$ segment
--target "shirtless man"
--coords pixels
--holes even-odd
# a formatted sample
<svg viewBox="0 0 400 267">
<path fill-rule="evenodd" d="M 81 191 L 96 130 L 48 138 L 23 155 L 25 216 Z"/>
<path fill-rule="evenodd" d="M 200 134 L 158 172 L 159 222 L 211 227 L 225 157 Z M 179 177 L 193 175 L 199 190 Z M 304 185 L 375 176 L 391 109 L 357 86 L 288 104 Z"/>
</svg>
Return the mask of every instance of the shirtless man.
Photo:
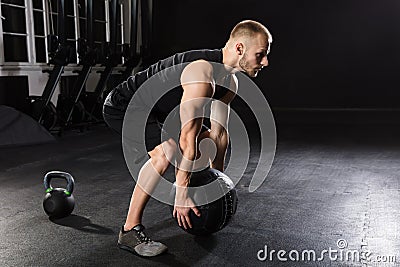
<svg viewBox="0 0 400 267">
<path fill-rule="evenodd" d="M 150 240 L 144 232 L 144 227 L 141 223 L 144 210 L 151 193 L 152 188 L 145 188 L 139 184 L 141 180 L 145 184 L 163 175 L 170 164 L 170 158 L 167 154 L 174 154 L 176 149 L 180 149 L 182 157 L 177 167 L 175 184 L 177 189 L 173 214 L 179 225 L 185 228 L 192 227 L 189 217 L 189 211 L 192 210 L 199 217 L 200 213 L 188 195 L 186 189 L 189 183 L 191 170 L 194 162 L 198 157 L 198 143 L 205 138 L 209 138 L 214 142 L 216 150 L 215 156 L 210 163 L 210 167 L 224 172 L 224 163 L 229 137 L 226 130 L 229 118 L 229 105 L 235 96 L 238 85 L 234 72 L 239 71 L 246 73 L 249 77 L 255 77 L 262 68 L 268 66 L 267 56 L 272 42 L 272 37 L 267 28 L 258 22 L 251 20 L 246 20 L 239 23 L 234 27 L 226 44 L 222 49 L 208 50 L 197 50 L 180 53 L 165 59 L 134 75 L 111 91 L 106 100 L 103 109 L 104 119 L 111 128 L 121 134 L 124 116 L 134 92 L 149 78 L 162 70 L 177 64 L 186 63 L 185 67 L 181 74 L 181 85 L 174 96 L 161 100 L 162 105 L 158 104 L 153 111 L 156 115 L 155 123 L 148 124 L 152 132 L 160 134 L 160 118 L 165 118 L 173 108 L 179 105 L 181 128 L 179 140 L 169 139 L 160 144 L 147 144 L 147 156 L 142 163 L 130 204 L 126 220 L 119 234 L 118 244 L 120 248 L 125 249 L 141 256 L 149 257 L 158 255 L 166 251 L 167 247 L 162 243 Z M 216 80 L 221 78 L 215 75 L 216 71 L 212 62 L 224 64 L 227 69 L 222 86 L 216 85 Z M 204 127 L 202 115 L 208 99 L 212 101 L 210 119 L 211 129 Z"/>
</svg>

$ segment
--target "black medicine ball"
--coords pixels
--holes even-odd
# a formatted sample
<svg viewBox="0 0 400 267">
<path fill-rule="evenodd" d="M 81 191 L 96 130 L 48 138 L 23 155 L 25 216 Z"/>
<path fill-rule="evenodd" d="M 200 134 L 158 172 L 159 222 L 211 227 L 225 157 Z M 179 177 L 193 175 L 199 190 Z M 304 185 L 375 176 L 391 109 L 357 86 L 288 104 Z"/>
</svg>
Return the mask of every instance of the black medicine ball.
<svg viewBox="0 0 400 267">
<path fill-rule="evenodd" d="M 214 181 L 216 181 L 212 186 L 204 189 L 195 190 L 195 194 L 188 193 L 196 204 L 196 199 L 201 199 L 201 203 L 207 203 L 202 205 L 196 205 L 202 215 L 199 218 L 191 209 L 189 213 L 192 228 L 185 229 L 182 227 L 185 231 L 191 234 L 200 236 L 209 235 L 223 229 L 231 220 L 236 211 L 238 199 L 236 190 L 232 181 L 227 175 L 215 169 L 208 168 L 201 171 L 192 173 L 191 175 L 189 187 L 198 187 L 206 185 Z M 208 201 L 204 201 L 216 195 L 220 195 L 222 196 L 208 204 Z M 171 197 L 175 197 L 175 187 L 171 193 Z M 171 205 L 171 212 L 173 212 L 174 207 Z"/>
</svg>

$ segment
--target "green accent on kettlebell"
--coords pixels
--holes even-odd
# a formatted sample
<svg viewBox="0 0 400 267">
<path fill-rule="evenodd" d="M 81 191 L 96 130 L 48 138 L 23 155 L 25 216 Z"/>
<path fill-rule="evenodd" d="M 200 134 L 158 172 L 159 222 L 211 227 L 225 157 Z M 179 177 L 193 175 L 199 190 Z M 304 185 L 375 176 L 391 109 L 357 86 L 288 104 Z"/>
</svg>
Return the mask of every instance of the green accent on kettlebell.
<svg viewBox="0 0 400 267">
<path fill-rule="evenodd" d="M 54 189 L 50 187 L 51 188 L 46 189 L 46 191 L 44 192 L 48 193 L 52 191 Z"/>
<path fill-rule="evenodd" d="M 65 192 L 64 190 L 65 194 L 69 196 L 70 195 L 72 194 L 70 192 L 65 190 Z"/>
</svg>

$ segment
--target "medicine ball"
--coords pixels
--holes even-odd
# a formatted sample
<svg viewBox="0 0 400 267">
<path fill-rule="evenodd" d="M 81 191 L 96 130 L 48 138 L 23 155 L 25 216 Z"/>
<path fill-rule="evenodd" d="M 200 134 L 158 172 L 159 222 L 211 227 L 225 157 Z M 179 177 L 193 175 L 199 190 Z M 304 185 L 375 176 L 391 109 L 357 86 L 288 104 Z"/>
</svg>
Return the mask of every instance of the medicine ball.
<svg viewBox="0 0 400 267">
<path fill-rule="evenodd" d="M 182 229 L 191 234 L 199 236 L 209 235 L 223 229 L 231 220 L 236 211 L 238 199 L 236 190 L 232 181 L 229 177 L 219 170 L 208 168 L 198 172 L 194 172 L 191 174 L 189 187 L 200 187 L 214 182 L 210 188 L 206 188 L 203 190 L 194 190 L 197 194 L 201 194 L 201 196 L 197 196 L 197 199 L 209 199 L 217 194 L 222 195 L 217 200 L 201 205 L 196 205 L 202 215 L 199 218 L 191 209 L 189 213 L 192 226 L 192 228 L 185 229 L 181 227 Z M 175 186 L 171 193 L 171 197 L 175 198 Z M 191 196 L 192 200 L 196 203 L 196 197 Z M 173 212 L 174 207 L 171 205 L 171 212 Z"/>
</svg>

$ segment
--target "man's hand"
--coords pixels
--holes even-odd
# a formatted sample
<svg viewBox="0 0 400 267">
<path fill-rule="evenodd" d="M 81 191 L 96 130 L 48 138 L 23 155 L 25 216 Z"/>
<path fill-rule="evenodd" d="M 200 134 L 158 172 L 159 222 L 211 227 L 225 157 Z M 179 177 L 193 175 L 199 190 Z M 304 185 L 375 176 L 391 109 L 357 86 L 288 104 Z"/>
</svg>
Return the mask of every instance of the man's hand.
<svg viewBox="0 0 400 267">
<path fill-rule="evenodd" d="M 198 209 L 197 209 L 194 203 L 191 198 L 187 196 L 187 187 L 183 187 L 177 186 L 175 201 L 174 209 L 173 213 L 173 217 L 177 219 L 178 224 L 180 227 L 184 227 L 184 229 L 192 228 L 192 226 L 189 215 L 190 210 L 194 210 L 192 211 L 198 216 L 202 215 Z"/>
</svg>

